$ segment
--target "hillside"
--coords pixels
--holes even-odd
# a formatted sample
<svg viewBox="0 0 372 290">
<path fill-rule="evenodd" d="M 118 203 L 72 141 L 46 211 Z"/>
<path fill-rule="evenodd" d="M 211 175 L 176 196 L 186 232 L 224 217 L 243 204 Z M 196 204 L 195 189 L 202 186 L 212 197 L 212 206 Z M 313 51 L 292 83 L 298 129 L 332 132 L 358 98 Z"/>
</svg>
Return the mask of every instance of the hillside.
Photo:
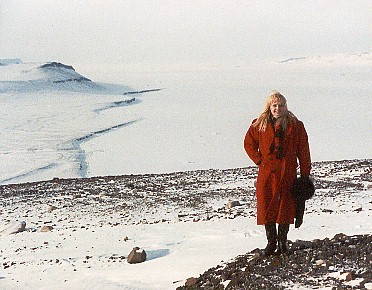
<svg viewBox="0 0 372 290">
<path fill-rule="evenodd" d="M 94 82 L 90 79 L 78 73 L 73 66 L 64 64 L 59 62 L 33 63 L 25 63 L 18 59 L 0 59 L 0 93 L 13 93 L 23 94 L 35 92 L 52 91 L 60 91 L 80 93 L 103 94 L 122 94 L 130 92 L 130 88 L 119 85 L 107 84 Z"/>
<path fill-rule="evenodd" d="M 302 241 L 290 242 L 291 254 L 284 256 L 272 256 L 265 259 L 258 248 L 244 255 L 238 256 L 232 261 L 212 268 L 205 272 L 196 279 L 192 277 L 187 280 L 184 287 L 178 287 L 177 290 L 188 289 L 317 289 L 323 287 L 320 289 L 372 289 L 372 272 L 371 268 L 372 256 L 372 234 L 350 236 L 340 233 L 331 238 L 319 239 L 312 241 Z"/>
<path fill-rule="evenodd" d="M 94 285 L 103 289 L 172 289 L 184 285 L 187 278 L 195 276 L 211 268 L 197 279 L 193 287 L 205 285 L 207 289 L 220 289 L 215 285 L 228 285 L 239 271 L 240 281 L 246 281 L 241 269 L 251 264 L 257 248 L 264 248 L 265 242 L 263 230 L 255 225 L 255 210 L 254 183 L 257 174 L 255 166 L 226 170 L 205 170 L 165 174 L 111 176 L 80 179 L 56 179 L 49 181 L 1 186 L 0 202 L 2 206 L 0 225 L 3 224 L 1 259 L 0 277 L 5 284 L 28 289 L 44 288 L 51 284 L 60 289 L 71 287 L 89 288 Z M 315 260 L 326 260 L 327 267 L 319 272 L 312 265 L 317 261 L 307 262 L 305 254 L 331 244 L 335 252 L 340 246 L 361 249 L 370 247 L 372 199 L 371 159 L 313 163 L 313 176 L 316 187 L 316 196 L 308 202 L 303 226 L 298 230 L 291 230 L 289 235 L 293 249 L 301 248 L 297 255 L 281 261 L 255 259 L 251 269 L 262 268 L 262 276 L 268 285 L 273 282 L 285 285 L 306 285 L 313 272 L 317 279 L 312 279 L 311 286 L 340 285 L 346 289 L 348 285 L 336 278 L 338 272 L 352 272 L 352 283 L 359 285 L 360 289 L 372 282 L 369 271 L 364 271 L 366 260 L 354 263 L 347 260 L 339 264 L 328 263 L 329 256 L 319 254 Z M 147 262 L 132 266 L 126 262 L 127 255 L 134 245 L 141 247 L 148 252 Z M 24 232 L 9 236 L 9 225 L 17 226 L 17 221 L 26 223 Z M 290 270 L 298 275 L 298 279 L 289 275 L 280 275 L 281 269 L 287 269 L 289 264 L 297 263 L 296 270 Z M 230 208 L 226 207 L 227 201 L 239 201 L 240 205 Z M 39 230 L 45 226 L 50 226 L 50 232 L 44 233 Z M 267 270 L 273 268 L 274 275 L 268 277 Z M 347 240 L 356 240 L 361 244 L 350 244 Z M 346 238 L 343 234 L 329 240 L 340 233 L 354 237 Z M 346 252 L 357 256 L 357 251 Z M 343 243 L 337 243 L 337 238 L 343 239 Z"/>
</svg>

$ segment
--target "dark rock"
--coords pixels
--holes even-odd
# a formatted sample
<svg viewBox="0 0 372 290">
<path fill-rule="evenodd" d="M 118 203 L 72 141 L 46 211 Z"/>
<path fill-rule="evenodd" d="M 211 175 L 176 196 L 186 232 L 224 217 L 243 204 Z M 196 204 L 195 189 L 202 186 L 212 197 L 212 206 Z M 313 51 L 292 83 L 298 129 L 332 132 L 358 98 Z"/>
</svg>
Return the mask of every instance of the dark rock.
<svg viewBox="0 0 372 290">
<path fill-rule="evenodd" d="M 75 69 L 71 66 L 63 64 L 59 62 L 50 62 L 40 66 L 40 68 L 63 68 L 75 71 Z"/>
<path fill-rule="evenodd" d="M 333 240 L 341 240 L 346 238 L 344 237 L 347 237 L 345 234 L 341 233 L 337 234 L 333 237 Z"/>
<path fill-rule="evenodd" d="M 347 281 L 347 282 L 355 279 L 354 274 L 351 272 L 346 272 L 340 275 L 340 279 Z"/>
<path fill-rule="evenodd" d="M 232 261 L 223 266 L 219 266 L 210 269 L 205 272 L 196 279 L 196 283 L 192 287 L 184 286 L 176 289 L 224 289 L 223 281 L 230 280 L 226 289 L 282 289 L 278 285 L 288 285 L 288 288 L 296 287 L 309 289 L 313 289 L 321 287 L 333 289 L 350 289 L 342 283 L 353 280 L 357 277 L 367 281 L 372 281 L 372 270 L 370 266 L 370 261 L 367 257 L 372 252 L 372 235 L 347 236 L 342 234 L 337 234 L 334 239 L 314 240 L 313 242 L 297 241 L 292 243 L 291 248 L 298 249 L 288 256 L 276 256 L 264 257 L 257 255 L 258 250 L 256 249 L 245 255 L 239 256 Z M 339 269 L 353 269 L 357 266 L 360 270 L 356 272 L 348 271 L 340 275 L 329 275 Z M 339 258 L 333 253 L 347 253 L 343 257 Z M 359 283 L 361 284 L 352 288 L 354 289 L 363 289 L 363 283 Z M 205 282 L 210 281 L 211 285 Z"/>
<path fill-rule="evenodd" d="M 139 247 L 135 247 L 135 249 L 134 247 L 128 256 L 127 261 L 127 262 L 131 264 L 140 263 L 144 262 L 146 259 L 146 253 L 144 249 L 140 249 Z"/>
<path fill-rule="evenodd" d="M 195 277 L 191 277 L 187 279 L 185 283 L 185 286 L 194 286 L 196 284 L 197 280 Z"/>
<path fill-rule="evenodd" d="M 3 235 L 7 235 L 19 233 L 25 231 L 26 227 L 26 222 L 24 221 L 20 222 L 10 222 L 0 228 L 0 236 Z"/>
</svg>

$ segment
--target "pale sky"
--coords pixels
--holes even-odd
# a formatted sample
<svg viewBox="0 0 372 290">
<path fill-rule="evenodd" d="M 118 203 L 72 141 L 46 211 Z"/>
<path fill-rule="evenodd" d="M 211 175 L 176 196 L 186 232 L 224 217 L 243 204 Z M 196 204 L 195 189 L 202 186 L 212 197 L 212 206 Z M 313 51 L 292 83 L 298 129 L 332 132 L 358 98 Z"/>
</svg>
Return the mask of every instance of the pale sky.
<svg viewBox="0 0 372 290">
<path fill-rule="evenodd" d="M 324 1 L 274 1 L 194 0 L 165 1 L 149 0 L 130 0 L 126 1 L 112 0 L 0 0 L 0 58 L 20 58 L 27 62 L 59 61 L 70 64 L 78 63 L 136 63 L 159 62 L 175 63 L 184 62 L 201 62 L 212 63 L 221 61 L 247 62 L 265 59 L 283 59 L 291 57 L 312 56 L 321 54 L 370 52 L 371 46 L 372 0 Z"/>
</svg>

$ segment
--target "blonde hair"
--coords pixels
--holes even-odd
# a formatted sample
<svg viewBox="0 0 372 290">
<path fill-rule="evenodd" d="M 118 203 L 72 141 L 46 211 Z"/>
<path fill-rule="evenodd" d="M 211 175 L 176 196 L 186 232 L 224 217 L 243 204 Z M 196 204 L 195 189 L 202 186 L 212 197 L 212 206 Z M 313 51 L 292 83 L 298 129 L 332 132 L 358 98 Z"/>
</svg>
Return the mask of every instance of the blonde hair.
<svg viewBox="0 0 372 290">
<path fill-rule="evenodd" d="M 263 112 L 261 113 L 253 125 L 253 126 L 258 127 L 259 132 L 260 131 L 265 131 L 271 119 L 273 118 L 271 112 L 270 107 L 274 101 L 277 101 L 283 103 L 285 107 L 285 111 L 284 115 L 280 120 L 283 130 L 286 130 L 287 127 L 290 122 L 291 119 L 295 120 L 296 118 L 294 114 L 287 109 L 287 102 L 284 96 L 278 92 L 277 91 L 273 91 L 273 92 L 268 98 L 265 103 Z"/>
</svg>

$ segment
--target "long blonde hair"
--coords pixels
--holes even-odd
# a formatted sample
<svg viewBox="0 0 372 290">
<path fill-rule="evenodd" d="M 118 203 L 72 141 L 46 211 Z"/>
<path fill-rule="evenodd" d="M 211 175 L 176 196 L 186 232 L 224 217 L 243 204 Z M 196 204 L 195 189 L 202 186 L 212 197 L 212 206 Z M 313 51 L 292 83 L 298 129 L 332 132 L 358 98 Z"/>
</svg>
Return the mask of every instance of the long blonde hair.
<svg viewBox="0 0 372 290">
<path fill-rule="evenodd" d="M 253 125 L 253 126 L 258 127 L 259 132 L 260 131 L 265 131 L 271 119 L 273 118 L 271 112 L 270 107 L 273 102 L 276 101 L 283 103 L 285 106 L 285 111 L 284 115 L 281 119 L 280 117 L 281 126 L 285 131 L 288 126 L 291 120 L 296 120 L 296 118 L 294 114 L 287 109 L 287 102 L 284 96 L 278 92 L 277 91 L 273 91 L 273 92 L 268 98 L 265 103 L 263 112 L 261 113 Z"/>
</svg>

